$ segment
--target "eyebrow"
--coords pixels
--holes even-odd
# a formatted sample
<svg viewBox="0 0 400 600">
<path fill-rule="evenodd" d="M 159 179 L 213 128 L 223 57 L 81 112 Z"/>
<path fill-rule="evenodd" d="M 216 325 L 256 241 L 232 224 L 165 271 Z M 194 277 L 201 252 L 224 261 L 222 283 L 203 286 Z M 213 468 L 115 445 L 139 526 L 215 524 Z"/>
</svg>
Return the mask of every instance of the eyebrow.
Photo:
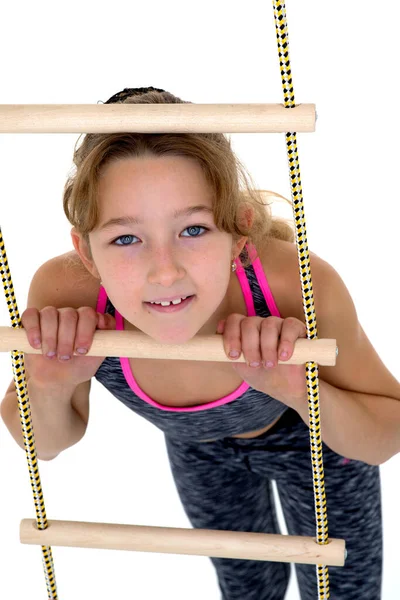
<svg viewBox="0 0 400 600">
<path fill-rule="evenodd" d="M 127 215 L 129 216 L 124 216 L 110 219 L 98 228 L 101 231 L 112 228 L 117 225 L 138 225 L 143 224 L 142 220 L 136 217 Z M 172 213 L 172 217 L 176 219 L 185 216 L 189 216 L 193 214 L 201 212 L 205 212 L 209 214 L 213 214 L 213 210 L 209 207 L 204 205 L 195 205 L 187 208 L 176 210 Z"/>
</svg>

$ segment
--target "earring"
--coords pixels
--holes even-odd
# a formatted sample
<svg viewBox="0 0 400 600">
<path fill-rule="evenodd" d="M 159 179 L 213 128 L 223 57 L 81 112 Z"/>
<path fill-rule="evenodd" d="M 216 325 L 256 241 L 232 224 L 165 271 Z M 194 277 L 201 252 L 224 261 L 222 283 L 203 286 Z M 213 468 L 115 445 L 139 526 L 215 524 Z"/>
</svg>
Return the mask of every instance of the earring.
<svg viewBox="0 0 400 600">
<path fill-rule="evenodd" d="M 235 262 L 233 261 L 231 265 L 231 268 L 232 272 L 236 271 L 237 266 Z"/>
</svg>

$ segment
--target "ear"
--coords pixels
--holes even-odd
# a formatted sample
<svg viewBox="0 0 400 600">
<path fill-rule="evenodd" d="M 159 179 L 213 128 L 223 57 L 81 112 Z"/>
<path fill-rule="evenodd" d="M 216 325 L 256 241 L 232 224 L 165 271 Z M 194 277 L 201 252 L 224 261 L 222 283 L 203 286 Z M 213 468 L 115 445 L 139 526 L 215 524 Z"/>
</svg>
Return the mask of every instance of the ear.
<svg viewBox="0 0 400 600">
<path fill-rule="evenodd" d="M 253 223 L 254 217 L 254 210 L 252 206 L 247 203 L 243 203 L 240 208 L 238 215 L 238 223 L 240 227 L 246 230 L 250 230 Z M 233 259 L 240 255 L 248 239 L 248 236 L 241 236 L 237 242 L 233 244 L 232 250 L 233 254 Z"/>
<path fill-rule="evenodd" d="M 92 257 L 90 246 L 81 233 L 77 231 L 75 227 L 73 227 L 70 233 L 74 247 L 80 258 L 82 262 L 89 272 L 95 277 L 101 280 L 101 278 L 97 270 L 96 266 Z"/>
</svg>

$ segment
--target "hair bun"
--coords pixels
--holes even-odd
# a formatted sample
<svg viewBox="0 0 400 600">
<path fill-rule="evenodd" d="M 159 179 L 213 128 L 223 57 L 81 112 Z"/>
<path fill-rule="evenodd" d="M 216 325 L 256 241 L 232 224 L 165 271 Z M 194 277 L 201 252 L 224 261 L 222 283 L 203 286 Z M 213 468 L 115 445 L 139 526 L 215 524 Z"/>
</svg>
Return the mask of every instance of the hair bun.
<svg viewBox="0 0 400 600">
<path fill-rule="evenodd" d="M 145 88 L 126 88 L 122 91 L 115 94 L 104 103 L 116 103 L 123 102 L 127 98 L 133 96 L 139 96 L 151 91 L 164 92 L 166 91 L 158 88 L 150 87 Z"/>
</svg>

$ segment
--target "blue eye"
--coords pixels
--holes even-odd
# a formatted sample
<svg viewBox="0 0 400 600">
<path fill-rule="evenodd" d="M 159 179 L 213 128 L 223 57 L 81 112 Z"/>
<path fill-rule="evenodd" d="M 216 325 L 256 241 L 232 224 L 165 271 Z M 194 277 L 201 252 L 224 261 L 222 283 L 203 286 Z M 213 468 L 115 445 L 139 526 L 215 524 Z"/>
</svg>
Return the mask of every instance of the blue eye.
<svg viewBox="0 0 400 600">
<path fill-rule="evenodd" d="M 129 235 L 124 235 L 117 238 L 113 241 L 113 244 L 115 244 L 119 246 L 123 246 L 132 245 L 128 243 L 117 243 L 117 241 L 121 240 L 126 241 L 127 239 L 133 241 L 131 240 L 137 236 Z"/>
<path fill-rule="evenodd" d="M 206 231 L 208 231 L 208 228 L 201 226 L 194 225 L 196 226 L 191 226 L 185 229 L 184 231 L 197 230 L 202 229 Z M 189 237 L 199 237 L 199 235 L 195 235 L 195 236 L 190 235 Z M 185 235 L 184 237 L 186 237 Z"/>
</svg>

